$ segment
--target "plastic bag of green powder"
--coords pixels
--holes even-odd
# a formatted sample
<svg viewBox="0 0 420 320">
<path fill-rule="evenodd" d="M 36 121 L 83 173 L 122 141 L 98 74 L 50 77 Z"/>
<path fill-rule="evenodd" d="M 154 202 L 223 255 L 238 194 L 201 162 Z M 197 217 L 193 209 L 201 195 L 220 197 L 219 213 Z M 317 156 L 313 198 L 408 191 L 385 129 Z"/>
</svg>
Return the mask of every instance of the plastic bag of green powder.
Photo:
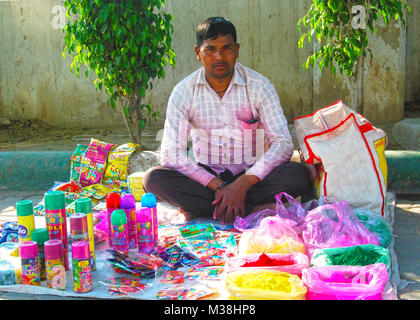
<svg viewBox="0 0 420 320">
<path fill-rule="evenodd" d="M 363 208 L 359 208 L 357 209 L 353 209 L 353 211 L 357 216 L 364 226 L 379 237 L 380 241 L 380 246 L 384 247 L 388 247 L 390 245 L 392 238 L 392 234 L 387 222 L 384 217 L 370 210 Z"/>
<path fill-rule="evenodd" d="M 318 249 L 315 250 L 311 258 L 311 265 L 315 266 L 336 265 L 345 265 L 364 266 L 379 263 L 384 263 L 389 271 L 390 267 L 390 257 L 388 249 L 383 247 L 371 244 L 366 244 L 362 245 L 345 247 Z"/>
</svg>

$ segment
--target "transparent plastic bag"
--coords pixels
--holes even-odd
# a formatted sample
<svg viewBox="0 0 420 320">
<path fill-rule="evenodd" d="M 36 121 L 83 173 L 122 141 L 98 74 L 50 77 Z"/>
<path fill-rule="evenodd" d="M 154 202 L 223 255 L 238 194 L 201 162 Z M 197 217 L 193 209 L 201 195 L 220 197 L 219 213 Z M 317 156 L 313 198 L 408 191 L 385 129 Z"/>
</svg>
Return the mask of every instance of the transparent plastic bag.
<svg viewBox="0 0 420 320">
<path fill-rule="evenodd" d="M 237 216 L 234 222 L 234 228 L 242 232 L 248 230 L 258 227 L 262 219 L 272 216 L 276 216 L 278 215 L 276 211 L 277 210 L 268 209 L 264 209 L 264 210 L 252 213 L 244 218 Z"/>
<path fill-rule="evenodd" d="M 229 293 L 229 298 L 232 299 L 257 300 L 304 300 L 307 290 L 302 280 L 296 275 L 276 270 L 270 270 L 260 269 L 258 270 L 239 270 L 226 274 L 225 281 L 225 285 L 226 289 Z"/>
<path fill-rule="evenodd" d="M 345 266 L 341 265 L 323 266 L 312 267 L 308 269 L 304 269 L 302 273 L 302 279 L 307 288 L 306 300 L 383 300 L 382 296 L 382 292 L 388 280 L 388 273 L 385 264 L 381 263 L 365 266 Z"/>
<path fill-rule="evenodd" d="M 239 254 L 242 255 L 253 253 L 281 253 L 285 254 L 295 252 L 300 252 L 305 253 L 305 246 L 292 226 L 293 223 L 288 219 L 284 219 L 278 216 L 268 217 L 261 220 L 261 222 L 258 228 L 253 229 L 243 232 L 238 245 Z"/>
<path fill-rule="evenodd" d="M 283 218 L 288 219 L 294 222 L 294 224 L 292 224 L 299 234 L 303 231 L 304 227 L 304 218 L 306 215 L 307 211 L 299 201 L 285 192 L 282 192 L 275 195 L 276 203 L 276 210 L 269 209 L 265 209 L 258 212 L 253 213 L 249 215 L 244 218 L 239 217 L 239 216 L 235 218 L 234 226 L 238 231 L 243 231 L 258 227 L 262 219 L 271 216 L 279 216 Z M 312 208 L 318 207 L 318 200 L 316 200 L 307 205 Z M 286 207 L 282 199 L 285 198 L 289 204 L 289 207 Z"/>
<path fill-rule="evenodd" d="M 380 246 L 384 247 L 388 247 L 390 245 L 392 238 L 392 234 L 386 219 L 382 216 L 368 209 L 362 208 L 356 208 L 358 209 L 353 209 L 353 211 L 366 228 L 375 233 L 379 237 L 380 241 Z"/>
<path fill-rule="evenodd" d="M 303 238 L 310 257 L 314 250 L 320 248 L 342 247 L 366 244 L 370 244 L 379 245 L 379 237 L 365 227 L 353 212 L 347 201 L 342 201 L 331 204 L 327 204 L 316 208 L 308 212 L 305 218 L 306 228 L 303 232 Z"/>
<path fill-rule="evenodd" d="M 304 219 L 307 213 L 307 212 L 303 207 L 301 203 L 291 196 L 285 192 L 280 193 L 275 195 L 277 213 L 280 217 L 288 219 L 295 222 L 294 228 L 300 235 L 305 228 L 305 221 Z M 290 206 L 287 209 L 283 202 L 283 197 L 286 199 Z"/>
<path fill-rule="evenodd" d="M 235 271 L 239 269 L 246 270 L 256 270 L 260 269 L 273 270 L 281 271 L 301 276 L 303 268 L 309 268 L 309 261 L 308 257 L 304 254 L 300 252 L 295 252 L 288 254 L 277 254 L 273 253 L 261 254 L 249 254 L 242 256 L 238 256 L 228 259 L 226 262 L 225 270 L 227 273 Z M 264 264 L 265 259 L 261 259 L 263 255 L 268 257 L 269 263 Z"/>
</svg>

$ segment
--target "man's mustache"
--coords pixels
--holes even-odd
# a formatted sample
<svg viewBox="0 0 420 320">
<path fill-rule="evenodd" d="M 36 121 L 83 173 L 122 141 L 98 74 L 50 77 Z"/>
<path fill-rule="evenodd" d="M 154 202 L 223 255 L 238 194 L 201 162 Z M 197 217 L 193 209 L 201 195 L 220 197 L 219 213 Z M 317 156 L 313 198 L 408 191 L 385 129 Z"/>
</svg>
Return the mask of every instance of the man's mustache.
<svg viewBox="0 0 420 320">
<path fill-rule="evenodd" d="M 214 68 L 222 66 L 225 67 L 227 67 L 227 63 L 216 63 L 212 65 Z"/>
</svg>

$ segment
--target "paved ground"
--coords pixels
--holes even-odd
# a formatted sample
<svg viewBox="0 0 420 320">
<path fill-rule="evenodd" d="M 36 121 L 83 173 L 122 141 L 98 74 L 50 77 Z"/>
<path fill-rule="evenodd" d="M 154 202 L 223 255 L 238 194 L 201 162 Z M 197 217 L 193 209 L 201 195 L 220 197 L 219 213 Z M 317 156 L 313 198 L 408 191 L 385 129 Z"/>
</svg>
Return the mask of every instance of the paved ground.
<svg viewBox="0 0 420 320">
<path fill-rule="evenodd" d="M 405 289 L 398 293 L 399 299 L 408 300 L 420 300 L 420 196 L 397 196 L 394 227 L 395 243 L 395 251 L 398 259 L 400 278 L 404 280 L 411 282 Z M 20 200 L 29 199 L 36 205 L 42 198 L 44 191 L 32 191 L 22 192 L 2 191 L 0 194 L 0 222 L 7 221 L 16 221 L 15 203 Z M 0 292 L 0 300 L 82 300 L 77 298 L 72 298 L 43 295 L 35 296 L 27 294 L 20 294 Z M 44 217 L 36 217 L 41 224 L 43 221 Z"/>
</svg>

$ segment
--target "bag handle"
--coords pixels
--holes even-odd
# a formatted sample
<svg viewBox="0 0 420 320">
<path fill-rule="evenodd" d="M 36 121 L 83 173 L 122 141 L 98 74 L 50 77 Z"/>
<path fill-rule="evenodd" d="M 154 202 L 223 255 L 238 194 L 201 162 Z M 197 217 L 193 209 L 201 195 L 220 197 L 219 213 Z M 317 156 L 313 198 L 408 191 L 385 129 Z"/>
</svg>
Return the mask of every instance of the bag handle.
<svg viewBox="0 0 420 320">
<path fill-rule="evenodd" d="M 335 232 L 340 232 L 343 225 L 343 216 L 341 210 L 338 209 L 336 204 L 325 204 L 327 205 L 320 206 L 319 209 L 322 213 L 322 211 L 330 209 L 334 210 L 337 214 L 338 220 L 338 228 L 337 226 Z M 323 214 L 326 216 L 324 213 Z"/>
<path fill-rule="evenodd" d="M 301 206 L 301 204 L 293 197 L 287 193 L 285 192 L 281 192 L 275 195 L 275 199 L 277 200 L 277 204 L 283 209 L 287 210 L 282 200 L 283 196 L 287 199 L 291 206 L 296 205 Z"/>
</svg>

